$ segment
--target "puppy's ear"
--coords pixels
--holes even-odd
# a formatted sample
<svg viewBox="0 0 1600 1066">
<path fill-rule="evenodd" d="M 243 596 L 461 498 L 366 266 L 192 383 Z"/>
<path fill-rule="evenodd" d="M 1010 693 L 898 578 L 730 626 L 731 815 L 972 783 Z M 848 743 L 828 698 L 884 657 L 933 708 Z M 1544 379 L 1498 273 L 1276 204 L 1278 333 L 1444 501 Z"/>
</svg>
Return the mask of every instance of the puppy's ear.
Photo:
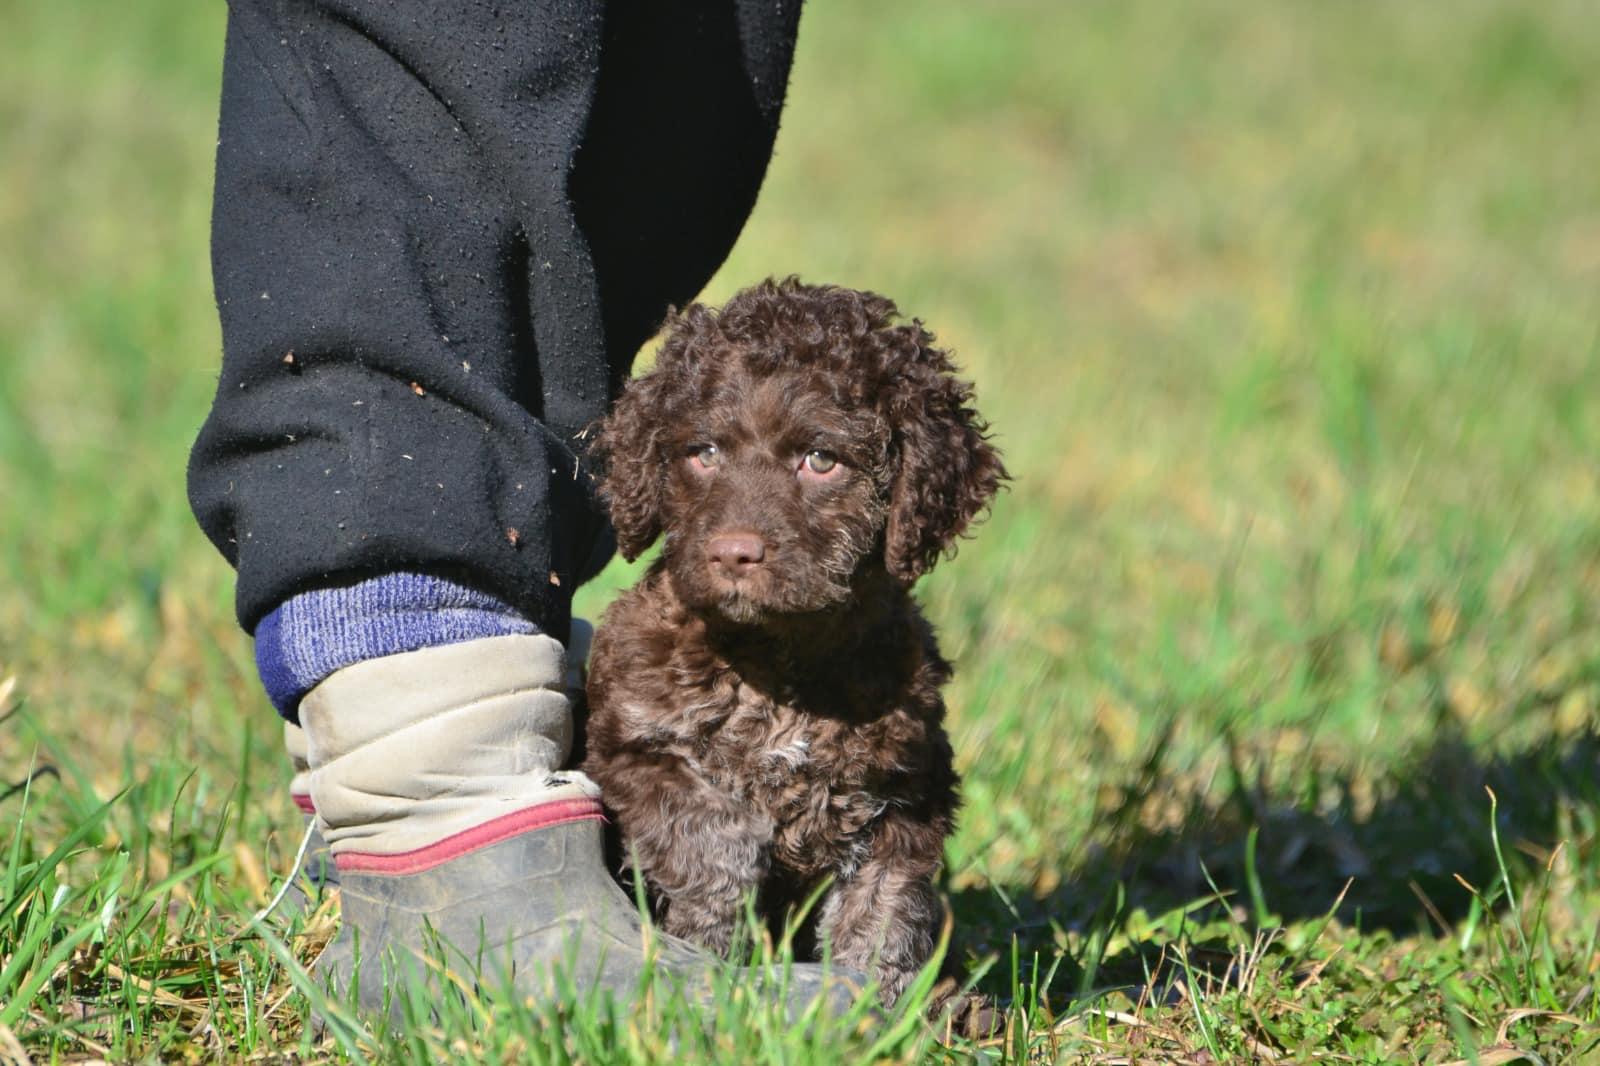
<svg viewBox="0 0 1600 1066">
<path fill-rule="evenodd" d="M 664 473 L 658 441 L 660 422 L 653 414 L 659 403 L 660 384 L 649 375 L 630 381 L 609 415 L 601 421 L 598 434 L 590 450 L 600 469 L 600 497 L 607 507 L 616 534 L 618 550 L 625 560 L 632 561 L 650 546 L 660 532 Z"/>
<path fill-rule="evenodd" d="M 897 328 L 908 332 L 912 354 L 899 369 L 890 415 L 895 453 L 885 537 L 885 563 L 890 573 L 908 584 L 927 572 L 985 510 L 1008 475 L 997 450 L 988 442 L 988 426 L 972 407 L 972 385 L 953 376 L 955 369 L 945 352 L 932 347 L 933 337 L 915 323 Z"/>
<path fill-rule="evenodd" d="M 629 381 L 610 413 L 601 421 L 589 451 L 599 471 L 600 493 L 616 533 L 618 552 L 630 562 L 647 550 L 662 531 L 669 431 L 677 425 L 694 362 L 692 347 L 696 335 L 707 330 L 715 322 L 708 309 L 694 304 L 684 312 L 669 314 L 666 336 L 653 370 Z"/>
</svg>

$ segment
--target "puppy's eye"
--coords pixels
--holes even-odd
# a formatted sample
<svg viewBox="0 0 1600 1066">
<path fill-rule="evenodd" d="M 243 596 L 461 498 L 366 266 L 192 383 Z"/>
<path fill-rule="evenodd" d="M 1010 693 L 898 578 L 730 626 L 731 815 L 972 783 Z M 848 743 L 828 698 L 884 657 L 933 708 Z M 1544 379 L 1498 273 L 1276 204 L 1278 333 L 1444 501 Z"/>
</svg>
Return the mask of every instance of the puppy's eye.
<svg viewBox="0 0 1600 1066">
<path fill-rule="evenodd" d="M 690 450 L 690 457 L 692 465 L 702 470 L 710 470 L 718 466 L 721 460 L 721 453 L 715 444 L 702 444 L 693 446 Z"/>
<path fill-rule="evenodd" d="M 838 464 L 837 457 L 832 453 L 819 449 L 808 452 L 804 458 L 804 468 L 812 474 L 821 475 L 826 475 L 835 470 Z"/>
</svg>

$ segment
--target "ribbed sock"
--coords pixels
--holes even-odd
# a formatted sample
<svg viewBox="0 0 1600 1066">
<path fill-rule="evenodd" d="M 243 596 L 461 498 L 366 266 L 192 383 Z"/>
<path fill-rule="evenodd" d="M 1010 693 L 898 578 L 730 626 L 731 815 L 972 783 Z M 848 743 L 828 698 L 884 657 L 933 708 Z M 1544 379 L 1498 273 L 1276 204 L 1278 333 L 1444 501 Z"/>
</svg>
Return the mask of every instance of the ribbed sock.
<svg viewBox="0 0 1600 1066">
<path fill-rule="evenodd" d="M 538 633 L 537 626 L 496 597 L 443 578 L 411 572 L 395 572 L 341 586 L 311 590 L 288 599 L 261 621 L 254 634 L 258 671 L 269 698 L 285 719 L 298 724 L 298 708 L 302 696 L 338 669 L 371 659 L 487 637 Z"/>
</svg>

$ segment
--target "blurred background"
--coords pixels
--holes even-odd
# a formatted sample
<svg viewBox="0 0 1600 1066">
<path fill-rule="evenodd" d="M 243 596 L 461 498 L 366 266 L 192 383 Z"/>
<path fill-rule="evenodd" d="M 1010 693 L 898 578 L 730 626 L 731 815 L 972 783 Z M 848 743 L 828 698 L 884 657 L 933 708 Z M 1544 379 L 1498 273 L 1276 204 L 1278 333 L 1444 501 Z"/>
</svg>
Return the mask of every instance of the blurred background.
<svg viewBox="0 0 1600 1066">
<path fill-rule="evenodd" d="M 961 951 L 1069 949 L 1115 896 L 1158 911 L 1220 887 L 1289 922 L 1326 911 L 1353 875 L 1340 916 L 1386 936 L 1416 936 L 1468 915 L 1474 898 L 1451 877 L 1494 881 L 1487 783 L 1512 871 L 1555 878 L 1546 919 L 1581 971 L 1598 894 L 1600 661 L 1600 22 L 1585 2 L 1309 3 L 814 0 L 807 7 L 782 135 L 757 212 L 708 299 L 776 273 L 888 293 L 955 350 L 1017 478 L 986 526 L 920 589 L 958 670 L 950 713 L 968 804 L 947 865 Z M 254 680 L 249 641 L 232 623 L 230 573 L 193 525 L 183 496 L 185 455 L 214 389 L 220 339 L 209 284 L 207 227 L 224 5 L 172 0 L 0 3 L 0 636 L 0 773 L 7 783 L 48 762 L 61 778 L 37 784 L 28 831 L 46 842 L 93 801 L 145 781 L 152 826 L 251 842 L 296 831 L 274 716 Z M 633 572 L 616 566 L 579 598 L 591 616 Z"/>
</svg>

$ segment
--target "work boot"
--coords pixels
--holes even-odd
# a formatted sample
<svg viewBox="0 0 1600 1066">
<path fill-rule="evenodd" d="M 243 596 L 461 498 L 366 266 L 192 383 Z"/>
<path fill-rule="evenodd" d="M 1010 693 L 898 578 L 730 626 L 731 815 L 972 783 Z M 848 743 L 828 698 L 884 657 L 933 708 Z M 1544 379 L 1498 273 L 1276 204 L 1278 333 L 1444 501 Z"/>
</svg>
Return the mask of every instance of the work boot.
<svg viewBox="0 0 1600 1066">
<path fill-rule="evenodd" d="M 602 850 L 603 817 L 598 787 L 580 772 L 559 770 L 569 757 L 573 726 L 561 644 L 545 635 L 511 635 L 428 648 L 358 663 L 333 673 L 303 698 L 299 712 L 309 743 L 310 793 L 341 884 L 343 919 L 338 939 L 322 959 L 338 990 L 356 984 L 363 1009 L 383 1009 L 386 977 L 411 982 L 424 976 L 437 939 L 448 947 L 450 969 L 477 968 L 480 986 L 509 985 L 524 997 L 548 1000 L 557 995 L 557 970 L 583 995 L 598 989 L 624 1004 L 637 997 L 647 967 L 666 974 L 691 997 L 702 995 L 723 962 L 648 926 L 606 870 Z M 853 975 L 825 976 L 817 966 L 796 966 L 786 982 L 790 1006 L 802 1009 L 823 996 L 841 1014 L 859 994 L 861 979 Z"/>
</svg>

